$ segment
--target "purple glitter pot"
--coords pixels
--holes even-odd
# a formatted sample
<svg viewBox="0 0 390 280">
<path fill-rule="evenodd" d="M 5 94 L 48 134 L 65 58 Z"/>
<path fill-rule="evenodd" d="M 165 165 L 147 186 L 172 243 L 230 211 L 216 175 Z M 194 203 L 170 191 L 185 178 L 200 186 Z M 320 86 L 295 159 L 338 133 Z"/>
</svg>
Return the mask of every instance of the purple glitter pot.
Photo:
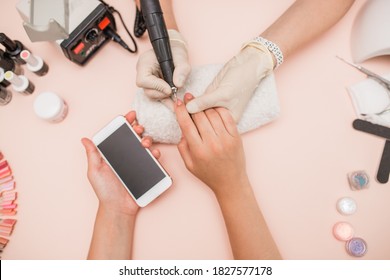
<svg viewBox="0 0 390 280">
<path fill-rule="evenodd" d="M 365 241 L 361 238 L 355 237 L 346 242 L 346 249 L 349 255 L 356 257 L 360 257 L 364 256 L 367 251 L 367 245 Z"/>
</svg>

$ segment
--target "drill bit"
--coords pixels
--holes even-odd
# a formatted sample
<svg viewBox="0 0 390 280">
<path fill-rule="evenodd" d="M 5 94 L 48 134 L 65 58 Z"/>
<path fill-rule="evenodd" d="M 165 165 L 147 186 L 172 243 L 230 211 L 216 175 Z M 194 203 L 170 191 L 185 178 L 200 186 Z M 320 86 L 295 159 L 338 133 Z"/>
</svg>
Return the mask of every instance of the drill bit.
<svg viewBox="0 0 390 280">
<path fill-rule="evenodd" d="M 177 96 L 177 91 L 178 91 L 177 87 L 171 87 L 172 91 L 171 99 L 176 103 L 178 99 Z"/>
</svg>

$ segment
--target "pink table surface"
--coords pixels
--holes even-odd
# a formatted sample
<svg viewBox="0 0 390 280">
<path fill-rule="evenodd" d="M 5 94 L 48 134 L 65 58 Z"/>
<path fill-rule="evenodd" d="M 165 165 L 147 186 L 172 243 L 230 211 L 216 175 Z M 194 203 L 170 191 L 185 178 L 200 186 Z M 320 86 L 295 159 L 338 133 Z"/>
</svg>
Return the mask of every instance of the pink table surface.
<svg viewBox="0 0 390 280">
<path fill-rule="evenodd" d="M 369 190 L 350 191 L 346 176 L 348 172 L 364 169 L 374 180 L 384 144 L 384 139 L 352 130 L 351 123 L 356 117 L 345 87 L 365 79 L 364 75 L 336 60 L 335 54 L 350 59 L 349 37 L 354 18 L 364 1 L 358 0 L 349 12 L 335 27 L 289 58 L 276 72 L 277 85 L 281 106 L 281 115 L 277 121 L 243 136 L 249 174 L 257 199 L 283 257 L 287 259 L 351 259 L 344 249 L 345 243 L 336 240 L 332 234 L 332 226 L 339 221 L 349 221 L 357 234 L 368 242 L 368 252 L 362 259 L 390 259 L 390 184 L 381 185 L 372 179 Z M 31 43 L 23 29 L 21 20 L 15 8 L 16 1 L 2 1 L 0 5 L 1 14 L 0 29 L 11 37 L 19 40 L 48 63 L 50 70 L 45 77 L 37 77 L 26 70 L 26 74 L 36 85 L 36 92 L 30 96 L 23 96 L 15 93 L 10 104 L 0 108 L 0 147 L 11 165 L 17 183 L 18 199 L 18 223 L 7 247 L 2 255 L 2 259 L 85 259 L 89 247 L 97 206 L 97 199 L 86 177 L 86 158 L 80 139 L 85 136 L 90 137 L 115 116 L 128 111 L 136 90 L 135 79 L 135 67 L 139 54 L 131 55 L 114 43 L 105 46 L 87 66 L 81 68 L 67 60 L 56 46 L 47 42 Z M 232 255 L 220 210 L 211 191 L 186 170 L 175 146 L 158 145 L 162 152 L 161 162 L 175 179 L 173 187 L 152 204 L 140 211 L 137 221 L 133 255 L 135 259 L 231 259 Z M 193 65 L 225 62 L 238 51 L 242 43 L 258 34 L 277 18 L 293 1 L 289 0 L 269 1 L 262 0 L 230 1 L 229 0 L 174 1 L 174 7 L 182 33 L 187 39 Z M 69 116 L 59 124 L 46 123 L 34 115 L 32 105 L 37 94 L 47 90 L 56 92 L 64 98 L 69 105 Z M 353 216 L 342 216 L 336 210 L 336 201 L 345 195 L 356 199 L 358 210 Z M 132 1 L 111 0 L 111 4 L 121 11 L 128 25 L 132 30 L 135 12 Z M 389 73 L 390 60 L 388 56 L 369 60 L 364 65 L 379 73 Z M 142 52 L 150 48 L 149 40 L 145 37 L 137 41 Z M 130 41 L 118 20 L 119 32 L 125 40 Z"/>
</svg>

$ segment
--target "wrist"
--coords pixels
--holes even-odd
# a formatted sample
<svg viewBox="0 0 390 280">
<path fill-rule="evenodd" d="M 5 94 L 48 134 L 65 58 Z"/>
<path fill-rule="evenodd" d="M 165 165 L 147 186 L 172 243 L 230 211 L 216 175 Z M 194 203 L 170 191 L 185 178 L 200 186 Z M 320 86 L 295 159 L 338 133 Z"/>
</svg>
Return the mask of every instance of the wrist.
<svg viewBox="0 0 390 280">
<path fill-rule="evenodd" d="M 98 212 L 104 213 L 105 215 L 110 217 L 113 219 L 122 219 L 135 218 L 137 215 L 140 207 L 136 206 L 123 207 L 116 205 L 110 205 L 102 203 L 99 203 L 98 210 Z"/>
<path fill-rule="evenodd" d="M 170 42 L 177 42 L 184 45 L 187 49 L 187 43 L 185 39 L 180 33 L 180 32 L 174 29 L 167 29 Z"/>
<path fill-rule="evenodd" d="M 273 70 L 275 64 L 273 60 L 273 56 L 266 50 L 263 50 L 253 46 L 249 45 L 246 45 L 243 49 L 242 48 L 240 53 L 242 54 L 246 61 L 250 61 L 251 62 L 256 63 L 256 65 L 262 69 L 262 73 L 265 72 L 265 76 L 266 75 L 270 74 Z"/>
<path fill-rule="evenodd" d="M 235 200 L 252 193 L 252 189 L 249 180 L 247 176 L 243 176 L 237 180 L 231 181 L 223 186 L 219 186 L 219 188 L 214 188 L 214 193 L 217 199 L 220 203 L 222 202 L 226 202 Z"/>
</svg>

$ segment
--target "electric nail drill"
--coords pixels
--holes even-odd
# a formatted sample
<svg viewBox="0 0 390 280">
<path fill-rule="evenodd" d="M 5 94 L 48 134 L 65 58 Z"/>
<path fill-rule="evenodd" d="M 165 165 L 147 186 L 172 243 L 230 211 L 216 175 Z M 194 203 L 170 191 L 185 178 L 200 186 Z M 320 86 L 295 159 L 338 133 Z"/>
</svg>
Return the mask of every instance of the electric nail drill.
<svg viewBox="0 0 390 280">
<path fill-rule="evenodd" d="M 173 75 L 174 67 L 168 33 L 163 16 L 163 13 L 160 5 L 159 0 L 141 0 L 141 10 L 146 23 L 146 26 L 149 34 L 149 38 L 151 42 L 158 61 L 161 69 L 164 80 L 171 86 L 173 97 L 174 95 L 175 101 L 177 98 L 177 88 L 173 82 Z"/>
</svg>

